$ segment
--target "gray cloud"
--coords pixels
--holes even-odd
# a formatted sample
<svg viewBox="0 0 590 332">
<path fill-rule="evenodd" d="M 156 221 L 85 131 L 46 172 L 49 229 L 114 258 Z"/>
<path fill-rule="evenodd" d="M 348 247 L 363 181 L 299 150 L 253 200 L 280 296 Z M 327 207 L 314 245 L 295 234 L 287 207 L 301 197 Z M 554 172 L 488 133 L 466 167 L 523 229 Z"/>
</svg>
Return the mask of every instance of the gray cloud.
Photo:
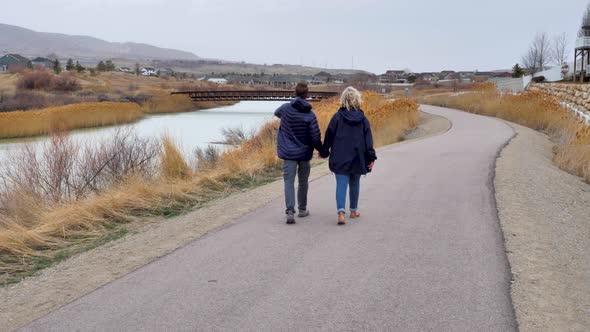
<svg viewBox="0 0 590 332">
<path fill-rule="evenodd" d="M 410 68 L 417 71 L 452 69 L 463 70 L 508 68 L 518 61 L 536 32 L 543 31 L 553 34 L 568 32 L 573 41 L 587 0 L 550 1 L 546 0 L 506 0 L 484 1 L 462 0 L 400 0 L 396 1 L 356 0 L 251 0 L 247 1 L 163 0 L 28 0 L 3 4 L 0 14 L 0 22 L 17 25 L 40 31 L 90 35 L 112 41 L 136 41 L 191 51 L 200 56 L 260 63 L 291 63 L 333 68 L 351 67 L 353 56 L 355 68 L 378 72 L 394 68 Z"/>
</svg>

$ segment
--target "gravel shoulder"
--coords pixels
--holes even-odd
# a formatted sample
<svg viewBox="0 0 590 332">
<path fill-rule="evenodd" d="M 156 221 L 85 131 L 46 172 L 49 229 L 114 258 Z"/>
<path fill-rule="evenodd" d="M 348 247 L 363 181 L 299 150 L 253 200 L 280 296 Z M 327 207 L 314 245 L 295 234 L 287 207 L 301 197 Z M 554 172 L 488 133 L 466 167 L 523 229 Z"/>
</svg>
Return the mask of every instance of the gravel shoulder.
<svg viewBox="0 0 590 332">
<path fill-rule="evenodd" d="M 590 186 L 577 177 L 563 171 L 553 164 L 552 143 L 547 136 L 525 127 L 509 123 L 519 133 L 502 152 L 497 161 L 495 182 L 497 206 L 505 239 L 507 254 L 513 275 L 512 298 L 521 331 L 588 331 L 590 324 Z"/>
<path fill-rule="evenodd" d="M 0 288 L 0 331 L 11 331 L 91 292 L 96 289 L 186 245 L 208 233 L 216 231 L 233 224 L 241 216 L 264 206 L 282 195 L 282 180 L 273 183 L 232 195 L 226 198 L 214 201 L 199 209 L 178 217 L 167 219 L 152 219 L 141 225 L 134 225 L 131 233 L 122 238 L 78 255 L 42 271 L 39 275 L 28 278 L 17 284 Z M 444 118 L 426 113 L 422 113 L 422 120 L 419 126 L 407 135 L 407 140 L 421 139 L 446 132 L 450 127 L 450 122 Z M 310 182 L 330 173 L 325 162 L 311 169 Z"/>
</svg>

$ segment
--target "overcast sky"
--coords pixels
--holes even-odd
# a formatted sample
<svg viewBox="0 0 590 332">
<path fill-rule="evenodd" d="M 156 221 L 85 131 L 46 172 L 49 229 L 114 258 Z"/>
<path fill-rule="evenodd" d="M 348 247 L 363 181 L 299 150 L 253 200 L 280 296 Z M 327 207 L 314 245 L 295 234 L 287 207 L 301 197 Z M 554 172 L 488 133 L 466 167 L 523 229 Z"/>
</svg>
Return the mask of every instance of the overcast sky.
<svg viewBox="0 0 590 332">
<path fill-rule="evenodd" d="M 354 68 L 380 73 L 388 69 L 400 69 L 409 68 L 415 71 L 464 70 L 485 70 L 509 68 L 518 61 L 537 32 L 545 31 L 551 34 L 567 32 L 573 44 L 587 0 L 498 0 L 488 1 L 460 0 L 230 0 L 28 0 L 24 1 L 3 1 L 0 11 L 0 22 L 24 27 L 39 31 L 93 36 L 110 41 L 134 41 L 190 51 L 202 57 L 271 64 L 276 63 L 300 64 L 331 68 L 351 68 L 354 56 Z"/>
</svg>

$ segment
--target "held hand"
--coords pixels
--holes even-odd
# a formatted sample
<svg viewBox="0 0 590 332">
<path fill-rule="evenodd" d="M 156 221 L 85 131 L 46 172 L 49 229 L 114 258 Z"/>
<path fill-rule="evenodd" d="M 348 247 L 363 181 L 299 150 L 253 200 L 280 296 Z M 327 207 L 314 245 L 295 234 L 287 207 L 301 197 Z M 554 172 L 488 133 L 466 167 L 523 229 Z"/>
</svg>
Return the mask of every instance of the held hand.
<svg viewBox="0 0 590 332">
<path fill-rule="evenodd" d="M 374 167 L 375 162 L 374 161 L 372 162 L 367 166 L 368 168 L 368 169 L 372 171 Z"/>
</svg>

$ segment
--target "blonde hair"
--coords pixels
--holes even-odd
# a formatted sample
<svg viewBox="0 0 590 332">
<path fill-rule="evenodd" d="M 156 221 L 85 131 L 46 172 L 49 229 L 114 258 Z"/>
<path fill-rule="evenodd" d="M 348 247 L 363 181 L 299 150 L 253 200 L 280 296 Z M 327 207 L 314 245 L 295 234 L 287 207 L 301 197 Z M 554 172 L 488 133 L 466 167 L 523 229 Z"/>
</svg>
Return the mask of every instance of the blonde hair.
<svg viewBox="0 0 590 332">
<path fill-rule="evenodd" d="M 341 107 L 345 108 L 348 110 L 356 109 L 359 110 L 361 109 L 362 99 L 361 93 L 353 87 L 347 87 L 342 93 L 340 101 Z"/>
</svg>

